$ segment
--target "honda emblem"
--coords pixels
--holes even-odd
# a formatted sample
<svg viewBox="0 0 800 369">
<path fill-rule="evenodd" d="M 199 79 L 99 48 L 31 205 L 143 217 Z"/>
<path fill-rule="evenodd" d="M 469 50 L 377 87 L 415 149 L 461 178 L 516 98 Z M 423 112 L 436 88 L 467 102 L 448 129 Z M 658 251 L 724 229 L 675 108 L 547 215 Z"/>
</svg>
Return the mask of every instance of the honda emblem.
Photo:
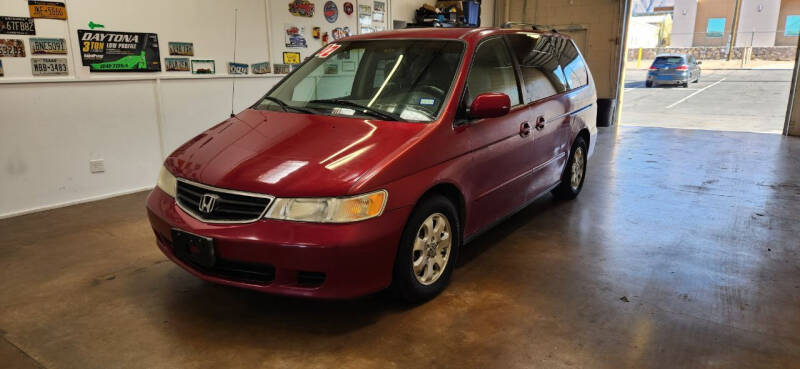
<svg viewBox="0 0 800 369">
<path fill-rule="evenodd" d="M 204 194 L 201 199 L 198 207 L 200 211 L 207 214 L 211 213 L 214 209 L 217 201 L 220 197 L 215 194 Z"/>
</svg>

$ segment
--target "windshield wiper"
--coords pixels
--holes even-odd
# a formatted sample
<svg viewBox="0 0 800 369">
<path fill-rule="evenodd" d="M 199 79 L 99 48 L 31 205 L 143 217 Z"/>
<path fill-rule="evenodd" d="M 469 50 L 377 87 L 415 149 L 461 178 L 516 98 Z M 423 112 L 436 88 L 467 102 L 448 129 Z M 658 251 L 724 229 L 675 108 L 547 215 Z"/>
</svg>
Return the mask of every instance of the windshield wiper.
<svg viewBox="0 0 800 369">
<path fill-rule="evenodd" d="M 322 99 L 320 100 L 312 100 L 308 103 L 324 103 L 328 104 L 341 105 L 351 107 L 358 109 L 363 113 L 369 114 L 384 120 L 406 121 L 398 115 L 376 109 L 363 105 L 348 100 L 340 99 Z"/>
<path fill-rule="evenodd" d="M 289 109 L 309 114 L 316 114 L 316 112 L 306 108 L 297 107 L 293 106 L 287 104 L 281 100 L 275 97 L 270 96 L 266 96 L 264 99 L 275 103 L 281 107 L 284 112 L 288 112 Z"/>
</svg>

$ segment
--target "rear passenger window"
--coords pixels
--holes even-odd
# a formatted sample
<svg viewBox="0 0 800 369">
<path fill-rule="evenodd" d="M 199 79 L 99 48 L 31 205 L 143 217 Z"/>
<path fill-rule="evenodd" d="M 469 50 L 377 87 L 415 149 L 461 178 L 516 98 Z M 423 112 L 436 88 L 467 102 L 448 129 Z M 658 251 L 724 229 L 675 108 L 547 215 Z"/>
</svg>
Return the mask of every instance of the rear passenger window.
<svg viewBox="0 0 800 369">
<path fill-rule="evenodd" d="M 506 93 L 510 98 L 512 105 L 517 105 L 521 103 L 518 84 L 511 57 L 508 50 L 507 46 L 502 38 L 495 38 L 484 42 L 479 45 L 474 58 L 468 77 L 468 92 L 471 99 L 480 94 L 485 93 Z"/>
<path fill-rule="evenodd" d="M 560 62 L 567 79 L 569 89 L 579 88 L 588 84 L 588 76 L 586 66 L 583 59 L 572 41 L 567 40 L 566 44 L 565 44 L 560 56 Z"/>
<path fill-rule="evenodd" d="M 559 42 L 563 43 L 566 39 L 555 38 L 534 33 L 508 35 L 511 46 L 521 70 L 523 83 L 527 93 L 526 98 L 527 102 L 539 100 L 566 91 L 565 78 L 560 66 L 558 56 Z"/>
</svg>

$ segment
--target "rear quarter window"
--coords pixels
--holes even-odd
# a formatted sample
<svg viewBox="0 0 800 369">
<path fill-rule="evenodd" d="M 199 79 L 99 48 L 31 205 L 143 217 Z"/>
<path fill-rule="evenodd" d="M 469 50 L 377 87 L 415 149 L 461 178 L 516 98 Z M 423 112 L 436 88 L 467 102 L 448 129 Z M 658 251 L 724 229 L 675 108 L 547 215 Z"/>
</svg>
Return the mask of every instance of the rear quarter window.
<svg viewBox="0 0 800 369">
<path fill-rule="evenodd" d="M 582 87 L 588 84 L 588 76 L 586 64 L 579 52 L 577 48 L 571 40 L 567 40 L 560 55 L 559 62 L 566 76 L 567 82 L 570 89 Z"/>
</svg>

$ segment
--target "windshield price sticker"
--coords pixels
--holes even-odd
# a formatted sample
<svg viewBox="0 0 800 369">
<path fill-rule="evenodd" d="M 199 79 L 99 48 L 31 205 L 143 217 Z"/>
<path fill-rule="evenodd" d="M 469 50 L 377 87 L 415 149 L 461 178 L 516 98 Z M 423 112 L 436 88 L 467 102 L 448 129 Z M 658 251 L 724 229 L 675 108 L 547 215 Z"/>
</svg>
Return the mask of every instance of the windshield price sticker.
<svg viewBox="0 0 800 369">
<path fill-rule="evenodd" d="M 339 48 L 342 46 L 338 44 L 331 44 L 321 50 L 316 56 L 320 58 L 326 58 Z"/>
</svg>

